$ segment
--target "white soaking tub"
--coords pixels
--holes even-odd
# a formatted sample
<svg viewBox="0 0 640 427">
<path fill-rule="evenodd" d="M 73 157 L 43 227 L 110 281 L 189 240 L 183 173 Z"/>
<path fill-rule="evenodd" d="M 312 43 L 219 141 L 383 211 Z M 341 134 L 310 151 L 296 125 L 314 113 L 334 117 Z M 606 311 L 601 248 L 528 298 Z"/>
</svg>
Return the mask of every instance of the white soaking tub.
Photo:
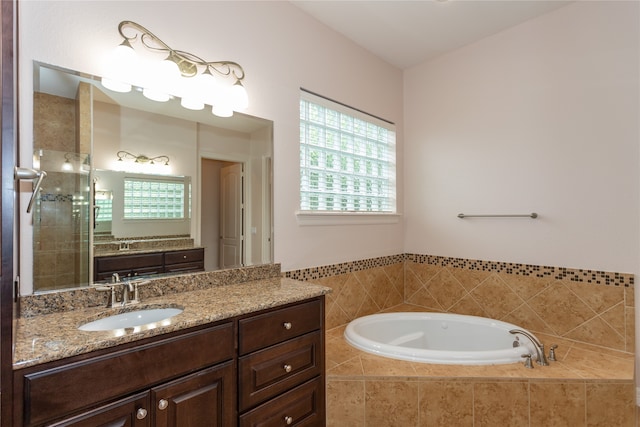
<svg viewBox="0 0 640 427">
<path fill-rule="evenodd" d="M 370 315 L 353 320 L 347 327 L 344 334 L 348 343 L 361 350 L 378 355 L 396 359 L 438 364 L 480 365 L 505 364 L 525 361 L 522 354 L 531 354 L 532 360 L 536 360 L 536 349 L 528 338 L 521 334 L 510 334 L 510 330 L 522 328 L 509 323 L 482 317 L 444 313 L 427 313 L 399 312 Z"/>
</svg>

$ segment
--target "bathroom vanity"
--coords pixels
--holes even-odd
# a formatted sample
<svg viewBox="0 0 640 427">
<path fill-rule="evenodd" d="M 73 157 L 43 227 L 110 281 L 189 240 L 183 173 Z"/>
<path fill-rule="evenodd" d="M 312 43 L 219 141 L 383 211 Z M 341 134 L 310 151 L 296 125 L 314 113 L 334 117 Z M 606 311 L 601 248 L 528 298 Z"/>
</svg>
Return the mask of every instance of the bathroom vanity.
<svg viewBox="0 0 640 427">
<path fill-rule="evenodd" d="M 94 256 L 94 281 L 98 282 L 110 278 L 114 273 L 118 273 L 121 277 L 151 275 L 166 273 L 184 273 L 204 270 L 204 248 L 193 248 L 191 249 L 176 250 L 160 251 L 162 250 L 131 253 L 123 253 L 98 256 Z"/>
<path fill-rule="evenodd" d="M 135 332 L 128 330 L 93 332 L 78 331 L 77 326 L 104 308 L 52 314 L 19 320 L 16 334 L 19 341 L 14 368 L 14 426 L 21 426 L 196 426 L 253 426 L 262 425 L 323 426 L 325 422 L 324 333 L 324 295 L 331 290 L 325 287 L 278 278 L 209 288 L 147 300 L 155 306 L 166 300 L 185 309 L 168 324 Z M 37 330 L 57 321 L 47 334 Z"/>
</svg>

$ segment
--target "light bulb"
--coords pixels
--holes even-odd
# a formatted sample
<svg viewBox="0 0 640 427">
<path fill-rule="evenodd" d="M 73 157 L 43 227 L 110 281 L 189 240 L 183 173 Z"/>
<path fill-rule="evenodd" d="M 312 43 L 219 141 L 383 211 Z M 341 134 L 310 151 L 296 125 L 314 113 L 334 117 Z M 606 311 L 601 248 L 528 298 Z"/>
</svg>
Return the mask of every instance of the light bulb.
<svg viewBox="0 0 640 427">
<path fill-rule="evenodd" d="M 62 170 L 65 171 L 69 172 L 73 170 L 73 165 L 69 162 L 71 161 L 67 160 L 63 163 L 62 168 Z"/>
<path fill-rule="evenodd" d="M 231 117 L 233 114 L 233 108 L 227 103 L 221 102 L 212 106 L 212 113 L 217 116 L 226 118 L 227 117 Z"/>
<path fill-rule="evenodd" d="M 167 101 L 172 97 L 168 94 L 160 90 L 152 88 L 148 87 L 150 88 L 144 88 L 143 91 L 143 95 L 147 98 L 154 101 L 161 102 L 165 102 Z"/>
<path fill-rule="evenodd" d="M 184 77 L 180 79 L 180 88 L 181 104 L 184 108 L 194 110 L 202 110 L 205 105 L 202 94 L 204 93 L 196 77 L 190 77 L 188 78 Z"/>
<path fill-rule="evenodd" d="M 103 86 L 108 89 L 113 91 L 125 93 L 131 91 L 131 86 L 130 82 L 135 79 L 135 74 L 137 67 L 137 56 L 128 41 L 125 40 L 121 45 L 117 46 L 114 50 L 105 60 L 105 72 L 101 81 Z"/>
<path fill-rule="evenodd" d="M 248 94 L 239 79 L 229 90 L 229 94 L 230 100 L 233 110 L 238 111 L 245 110 L 248 106 Z"/>
</svg>

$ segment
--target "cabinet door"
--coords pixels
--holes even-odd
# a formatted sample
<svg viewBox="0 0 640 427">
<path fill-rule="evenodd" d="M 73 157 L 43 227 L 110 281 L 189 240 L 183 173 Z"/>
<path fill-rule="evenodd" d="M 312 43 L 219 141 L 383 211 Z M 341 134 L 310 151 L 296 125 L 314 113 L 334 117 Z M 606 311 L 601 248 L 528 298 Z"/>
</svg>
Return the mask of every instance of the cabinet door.
<svg viewBox="0 0 640 427">
<path fill-rule="evenodd" d="M 101 407 L 84 413 L 69 419 L 49 425 L 53 427 L 149 427 L 151 416 L 149 413 L 149 393 L 142 393 Z"/>
<path fill-rule="evenodd" d="M 151 394 L 151 403 L 154 408 L 155 418 L 154 427 L 235 427 L 237 415 L 236 408 L 235 363 L 231 361 L 226 363 L 209 368 L 152 389 Z"/>
</svg>

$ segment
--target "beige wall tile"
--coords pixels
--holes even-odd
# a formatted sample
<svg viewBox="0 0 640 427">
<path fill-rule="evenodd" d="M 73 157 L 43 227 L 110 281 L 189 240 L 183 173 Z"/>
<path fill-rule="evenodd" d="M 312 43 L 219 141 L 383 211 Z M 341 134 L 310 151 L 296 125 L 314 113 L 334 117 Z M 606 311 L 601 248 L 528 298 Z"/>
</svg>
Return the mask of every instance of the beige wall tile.
<svg viewBox="0 0 640 427">
<path fill-rule="evenodd" d="M 420 383 L 420 399 L 419 424 L 422 427 L 449 426 L 464 427 L 473 427 L 473 384 L 466 382 L 455 382 L 428 381 Z"/>
<path fill-rule="evenodd" d="M 524 382 L 492 382 L 490 383 L 480 383 L 474 384 L 474 426 L 481 427 L 511 426 L 518 427 L 529 425 L 529 409 L 528 384 Z"/>
<path fill-rule="evenodd" d="M 523 300 L 514 292 L 495 274 L 489 277 L 471 292 L 472 297 L 482 306 L 484 310 L 491 318 L 500 320 L 522 304 Z"/>
<path fill-rule="evenodd" d="M 636 421 L 635 388 L 634 384 L 598 383 L 588 383 L 586 387 L 587 419 L 586 425 L 590 427 L 608 427 L 612 426 L 621 427 L 632 427 L 636 425 Z"/>
<path fill-rule="evenodd" d="M 447 310 L 455 304 L 467 294 L 465 289 L 446 268 L 442 270 L 424 285 L 425 287 L 443 309 Z"/>
<path fill-rule="evenodd" d="M 326 427 L 343 427 L 347 426 L 360 427 L 365 426 L 365 386 L 364 381 L 342 381 L 328 380 L 326 386 L 326 398 L 327 414 Z"/>
<path fill-rule="evenodd" d="M 419 383 L 407 381 L 365 381 L 365 420 L 366 426 L 373 427 L 417 427 L 419 418 L 418 414 L 419 408 Z M 344 427 L 349 424 L 343 424 Z"/>
<path fill-rule="evenodd" d="M 548 382 L 538 383 L 534 382 L 530 384 L 530 415 L 532 422 L 540 426 L 555 426 L 559 427 L 564 426 L 568 427 L 579 426 L 583 426 L 585 422 L 585 383 L 554 383 Z"/>
<path fill-rule="evenodd" d="M 552 285 L 528 301 L 528 305 L 559 335 L 563 335 L 579 326 L 591 318 L 595 316 L 595 312 L 583 302 L 572 292 L 559 281 L 555 281 Z"/>
</svg>

